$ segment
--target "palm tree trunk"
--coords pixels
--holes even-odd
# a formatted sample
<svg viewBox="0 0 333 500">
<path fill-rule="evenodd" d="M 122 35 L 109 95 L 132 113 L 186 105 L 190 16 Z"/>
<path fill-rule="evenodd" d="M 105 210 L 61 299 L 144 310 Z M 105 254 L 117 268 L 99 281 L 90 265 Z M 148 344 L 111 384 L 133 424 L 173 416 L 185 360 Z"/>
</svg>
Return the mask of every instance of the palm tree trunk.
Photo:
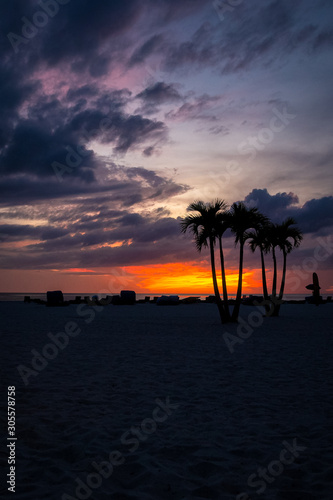
<svg viewBox="0 0 333 500">
<path fill-rule="evenodd" d="M 270 306 L 268 302 L 269 299 L 268 294 L 267 284 L 266 277 L 265 266 L 264 257 L 264 253 L 262 247 L 260 246 L 261 263 L 262 267 L 262 278 L 263 292 L 265 304 L 265 307 L 266 315 L 268 315 L 270 311 Z"/>
<path fill-rule="evenodd" d="M 265 268 L 264 255 L 262 247 L 260 246 L 261 261 L 262 269 L 262 277 L 263 291 L 264 299 L 267 300 L 268 298 L 268 294 L 266 277 Z"/>
<path fill-rule="evenodd" d="M 244 246 L 243 237 L 241 237 L 240 244 L 240 249 L 239 268 L 238 287 L 237 291 L 236 300 L 232 315 L 232 321 L 237 321 L 238 319 L 241 301 L 242 285 L 243 263 Z"/>
<path fill-rule="evenodd" d="M 279 307 L 277 303 L 276 289 L 277 287 L 277 264 L 275 251 L 275 247 L 273 246 L 272 250 L 274 267 L 273 281 L 272 290 L 272 311 L 269 316 L 278 316 L 279 312 Z"/>
<path fill-rule="evenodd" d="M 272 293 L 272 297 L 275 298 L 276 298 L 276 294 L 277 278 L 277 265 L 275 252 L 275 248 L 273 245 L 272 251 L 274 268 L 273 275 Z"/>
<path fill-rule="evenodd" d="M 211 264 L 212 275 L 214 291 L 216 302 L 220 316 L 221 322 L 222 324 L 226 322 L 225 314 L 218 287 L 216 273 L 215 263 L 214 248 L 213 240 L 210 236 L 209 241 L 210 250 Z"/>
<path fill-rule="evenodd" d="M 282 300 L 284 291 L 286 275 L 286 264 L 287 254 L 285 250 L 283 250 L 283 270 L 281 284 L 279 295 L 279 300 Z"/>
<path fill-rule="evenodd" d="M 225 271 L 224 258 L 223 250 L 222 245 L 222 239 L 223 238 L 219 237 L 219 245 L 220 251 L 221 267 L 222 281 L 223 293 L 223 297 L 224 307 L 226 315 L 226 320 L 229 321 L 231 319 L 229 310 L 228 301 L 228 297 L 226 279 Z"/>
<path fill-rule="evenodd" d="M 272 315 L 276 317 L 279 316 L 279 313 L 284 291 L 286 274 L 286 261 L 287 255 L 285 251 L 283 249 L 283 270 L 282 274 L 281 285 L 279 295 L 278 297 L 279 303 L 275 303 L 274 306 L 273 314 Z"/>
</svg>

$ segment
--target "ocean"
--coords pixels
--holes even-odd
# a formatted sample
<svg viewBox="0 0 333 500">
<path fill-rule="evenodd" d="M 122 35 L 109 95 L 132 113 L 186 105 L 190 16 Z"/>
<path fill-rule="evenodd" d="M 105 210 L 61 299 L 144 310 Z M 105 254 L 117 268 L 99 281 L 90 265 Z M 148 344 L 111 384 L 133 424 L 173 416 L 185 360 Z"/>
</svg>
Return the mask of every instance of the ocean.
<svg viewBox="0 0 333 500">
<path fill-rule="evenodd" d="M 0 293 L 0 302 L 7 302 L 9 301 L 14 302 L 19 302 L 23 301 L 25 296 L 30 296 L 31 299 L 37 299 L 46 300 L 46 293 L 31 293 L 27 292 L 25 293 Z M 148 295 L 151 299 L 154 297 L 164 295 L 178 295 L 180 299 L 187 297 L 198 297 L 203 300 L 209 295 L 207 294 L 178 294 L 175 292 L 173 293 L 148 293 L 142 294 L 138 293 L 136 296 L 137 300 L 143 299 Z M 100 298 L 105 297 L 107 294 L 101 294 L 94 292 L 80 293 L 76 293 L 64 293 L 64 300 L 74 300 L 76 296 L 81 296 L 82 298 L 86 296 L 92 297 L 92 296 L 96 295 Z M 305 296 L 310 296 L 310 292 L 309 294 L 285 294 L 284 297 L 285 300 L 304 300 Z M 229 294 L 229 299 L 234 299 L 236 295 L 232 294 Z M 109 293 L 109 295 L 116 295 L 119 293 L 115 292 L 113 293 Z M 253 294 L 256 295 L 261 295 L 259 294 Z"/>
</svg>

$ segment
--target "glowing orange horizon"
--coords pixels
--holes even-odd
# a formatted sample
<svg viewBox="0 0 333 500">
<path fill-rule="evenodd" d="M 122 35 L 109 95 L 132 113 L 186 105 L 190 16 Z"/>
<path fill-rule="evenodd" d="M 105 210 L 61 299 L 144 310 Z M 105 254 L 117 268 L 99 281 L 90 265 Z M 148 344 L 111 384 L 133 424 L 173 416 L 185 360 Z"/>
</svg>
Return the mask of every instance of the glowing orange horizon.
<svg viewBox="0 0 333 500">
<path fill-rule="evenodd" d="M 117 293 L 126 289 L 134 290 L 140 294 L 167 294 L 210 295 L 214 294 L 211 272 L 209 264 L 204 262 L 194 262 L 159 264 L 155 264 L 144 266 L 130 266 L 109 268 L 79 268 L 53 269 L 40 271 L 28 270 L 5 270 L 2 274 L 2 284 L 5 291 L 12 292 L 19 292 L 40 293 L 46 290 L 59 289 L 66 293 L 88 293 L 92 292 L 104 294 Z M 245 269 L 243 275 L 243 293 L 262 293 L 261 273 L 260 269 L 249 270 Z M 233 296 L 236 292 L 238 281 L 238 271 L 230 270 L 227 274 L 228 293 Z M 217 278 L 220 293 L 222 294 L 221 275 L 218 271 Z M 20 289 L 16 286 L 20 282 Z"/>
<path fill-rule="evenodd" d="M 118 293 L 122 290 L 135 290 L 138 294 L 157 295 L 161 294 L 214 295 L 210 266 L 207 261 L 196 262 L 196 261 L 182 263 L 156 264 L 144 266 L 136 266 L 93 268 L 76 268 L 39 270 L 9 269 L 2 270 L 2 293 L 42 293 L 48 290 L 61 290 L 65 293 L 88 294 L 92 292 L 100 294 L 113 294 Z M 242 294 L 262 294 L 261 268 L 251 269 L 244 268 Z M 235 295 L 238 281 L 238 274 L 237 269 L 232 269 L 227 272 L 228 295 Z M 287 275 L 286 289 L 285 293 L 295 293 L 307 294 L 302 282 L 297 290 L 288 290 L 289 281 Z M 322 285 L 322 293 L 329 294 L 333 291 L 332 281 Z M 271 290 L 273 269 L 268 268 L 266 272 L 269 291 Z M 222 295 L 221 276 L 219 272 L 217 278 L 219 289 Z M 277 277 L 279 284 L 281 276 Z"/>
<path fill-rule="evenodd" d="M 125 272 L 131 274 L 137 290 L 148 292 L 191 294 L 214 294 L 211 272 L 209 266 L 192 263 L 172 263 L 170 264 L 160 264 L 145 266 L 130 266 L 122 268 Z M 244 290 L 261 289 L 261 281 L 256 278 L 256 272 L 244 270 L 243 277 L 243 286 Z M 237 290 L 238 278 L 238 272 L 227 272 L 226 277 L 228 293 L 235 294 Z M 221 273 L 217 273 L 217 280 L 220 291 L 222 294 L 222 286 Z"/>
</svg>

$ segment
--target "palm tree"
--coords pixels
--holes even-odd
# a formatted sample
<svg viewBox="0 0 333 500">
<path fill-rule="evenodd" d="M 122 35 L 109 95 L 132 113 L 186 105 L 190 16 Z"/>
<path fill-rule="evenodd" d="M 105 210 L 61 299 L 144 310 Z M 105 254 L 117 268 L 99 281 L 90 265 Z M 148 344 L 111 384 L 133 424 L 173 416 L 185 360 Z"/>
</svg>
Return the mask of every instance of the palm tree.
<svg viewBox="0 0 333 500">
<path fill-rule="evenodd" d="M 243 202 L 236 202 L 231 206 L 230 215 L 231 213 L 230 222 L 231 231 L 235 234 L 235 244 L 239 243 L 240 247 L 238 285 L 235 305 L 232 314 L 232 321 L 237 321 L 241 302 L 243 269 L 244 245 L 248 235 L 247 231 L 252 228 L 256 228 L 262 222 L 267 219 L 259 212 L 258 208 L 250 208 L 249 210 Z"/>
<path fill-rule="evenodd" d="M 220 257 L 221 265 L 222 284 L 223 292 L 223 300 L 226 318 L 227 322 L 231 320 L 230 311 L 229 313 L 228 296 L 226 278 L 225 268 L 223 247 L 222 240 L 224 234 L 226 230 L 230 228 L 231 219 L 230 218 L 230 214 L 227 208 L 226 204 L 224 204 L 222 211 L 217 214 L 217 224 L 215 229 L 217 238 L 219 242 Z"/>
<path fill-rule="evenodd" d="M 282 300 L 284 291 L 286 276 L 286 265 L 287 255 L 295 248 L 299 247 L 303 239 L 303 235 L 301 231 L 298 227 L 290 227 L 296 225 L 296 221 L 292 217 L 288 217 L 278 228 L 278 245 L 280 249 L 283 253 L 283 271 L 280 290 L 279 295 L 279 299 Z M 290 239 L 294 241 L 290 242 Z"/>
<path fill-rule="evenodd" d="M 285 286 L 286 276 L 286 267 L 287 255 L 295 248 L 299 247 L 303 237 L 301 230 L 296 226 L 296 221 L 292 217 L 288 217 L 285 221 L 278 225 L 276 225 L 276 233 L 277 245 L 283 253 L 283 267 L 280 290 L 278 299 L 280 303 L 282 300 Z M 278 317 L 280 306 L 278 304 L 274 311 L 274 315 Z"/>
<path fill-rule="evenodd" d="M 273 305 L 276 305 L 277 299 L 276 301 L 277 278 L 277 267 L 276 252 L 275 250 L 278 245 L 278 225 L 271 223 L 267 229 L 266 234 L 268 243 L 272 252 L 273 264 L 273 269 L 272 292 L 272 299 Z"/>
<path fill-rule="evenodd" d="M 228 320 L 221 299 L 217 282 L 215 262 L 214 248 L 216 237 L 217 216 L 225 207 L 225 203 L 221 200 L 217 200 L 212 203 L 205 203 L 202 201 L 196 201 L 188 206 L 187 211 L 193 212 L 181 220 L 181 230 L 184 234 L 189 228 L 194 236 L 195 243 L 198 251 L 201 252 L 203 246 L 209 246 L 210 254 L 212 278 L 215 296 L 222 324 Z"/>
<path fill-rule="evenodd" d="M 286 264 L 287 254 L 291 252 L 293 248 L 295 248 L 299 246 L 303 238 L 302 232 L 300 231 L 298 227 L 290 227 L 295 225 L 296 221 L 292 217 L 288 217 L 285 221 L 280 224 L 272 224 L 268 230 L 267 235 L 272 250 L 273 264 L 272 300 L 274 309 L 273 310 L 273 316 L 278 316 L 283 296 L 286 277 Z M 279 247 L 283 254 L 283 267 L 280 290 L 278 297 L 277 294 L 277 262 L 275 249 Z M 293 242 L 289 241 L 293 239 Z"/>
<path fill-rule="evenodd" d="M 255 230 L 248 232 L 249 244 L 251 251 L 254 252 L 258 247 L 260 251 L 261 261 L 262 275 L 263 295 L 267 305 L 269 298 L 267 286 L 266 273 L 264 255 L 268 253 L 271 248 L 271 244 L 268 237 L 271 222 L 267 222 L 259 225 Z"/>
</svg>

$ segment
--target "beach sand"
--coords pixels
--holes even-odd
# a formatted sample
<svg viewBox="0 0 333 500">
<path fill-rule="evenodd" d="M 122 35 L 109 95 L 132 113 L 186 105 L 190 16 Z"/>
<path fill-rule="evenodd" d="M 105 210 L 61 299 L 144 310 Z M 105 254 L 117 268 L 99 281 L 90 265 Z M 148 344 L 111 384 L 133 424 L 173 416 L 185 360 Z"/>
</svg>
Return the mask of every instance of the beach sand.
<svg viewBox="0 0 333 500">
<path fill-rule="evenodd" d="M 151 304 L 90 309 L 73 305 L 61 308 L 49 308 L 35 304 L 4 303 L 0 304 L 2 356 L 2 459 L 7 460 L 6 403 L 7 384 L 16 388 L 16 500 L 125 499 L 156 500 L 163 499 L 220 499 L 333 500 L 333 362 L 333 305 L 282 305 L 280 318 L 265 318 L 260 326 L 220 325 L 216 306 L 212 304 L 181 305 L 176 307 L 161 307 Z M 59 336 L 63 348 L 55 348 L 48 333 L 56 334 L 67 329 L 67 337 Z M 245 324 L 256 308 L 241 306 L 241 315 Z M 237 340 L 231 353 L 225 340 L 226 331 Z M 0 489 L 4 499 L 11 494 L 3 481 Z M 49 356 L 45 363 L 35 352 Z M 258 320 L 258 315 L 252 315 L 251 324 Z"/>
</svg>

